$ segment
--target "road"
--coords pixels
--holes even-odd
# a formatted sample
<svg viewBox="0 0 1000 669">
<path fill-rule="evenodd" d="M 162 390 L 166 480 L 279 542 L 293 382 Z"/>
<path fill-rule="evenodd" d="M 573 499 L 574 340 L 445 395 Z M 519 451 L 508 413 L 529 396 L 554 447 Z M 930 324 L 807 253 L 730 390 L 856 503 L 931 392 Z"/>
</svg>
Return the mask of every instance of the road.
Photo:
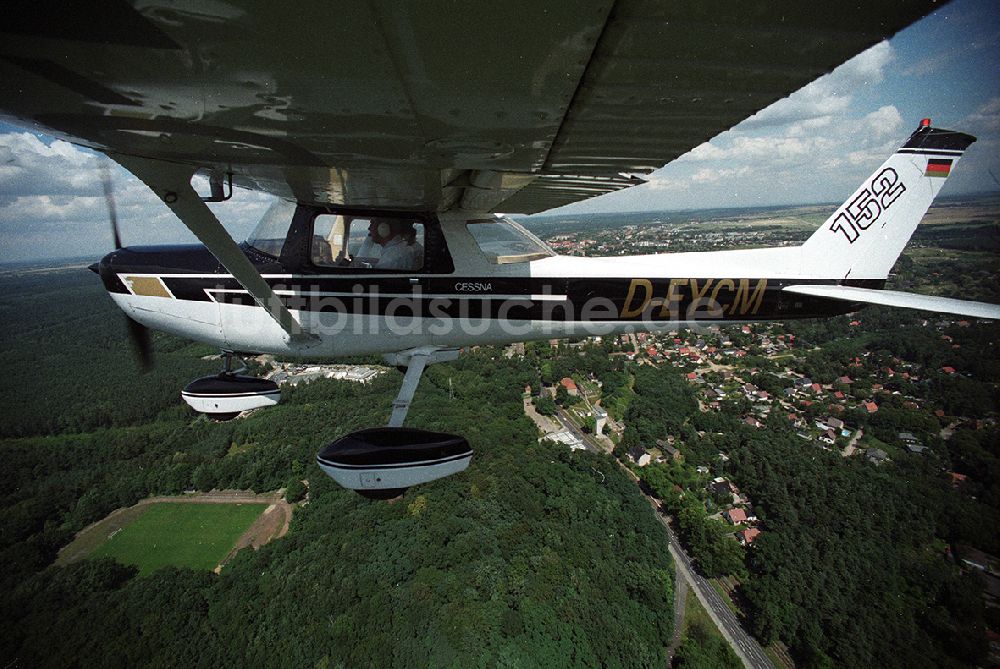
<svg viewBox="0 0 1000 669">
<path fill-rule="evenodd" d="M 696 572 L 689 557 L 681 546 L 666 519 L 659 511 L 655 501 L 647 497 L 656 510 L 656 515 L 667 530 L 670 539 L 669 550 L 677 565 L 679 574 L 690 584 L 699 600 L 745 666 L 749 669 L 775 669 L 774 665 L 767 656 L 760 644 L 743 629 L 734 613 L 729 609 L 722 597 L 705 578 Z"/>
<path fill-rule="evenodd" d="M 707 580 L 695 571 L 691 559 L 683 549 L 667 520 L 660 512 L 658 500 L 641 492 L 651 505 L 656 516 L 666 529 L 669 541 L 668 549 L 675 562 L 678 577 L 686 580 L 716 626 L 747 669 L 777 669 L 758 642 L 743 629 L 737 617 L 728 607 L 722 597 Z M 623 470 L 638 483 L 638 477 L 623 464 L 619 463 Z"/>
<path fill-rule="evenodd" d="M 584 433 L 565 415 L 565 410 L 559 408 L 556 417 L 565 429 L 569 431 L 580 440 L 587 449 L 593 452 L 601 453 L 607 452 L 601 448 L 592 440 L 591 436 Z"/>
<path fill-rule="evenodd" d="M 659 511 L 658 501 L 644 494 L 653 507 L 657 517 L 666 528 L 669 538 L 669 550 L 676 564 L 679 578 L 683 578 L 693 589 L 700 602 L 742 662 L 749 669 L 775 669 L 774 665 L 767 656 L 760 644 L 744 630 L 736 616 L 728 607 L 722 597 L 705 578 L 696 572 L 689 557 L 681 546 L 667 520 Z M 564 428 L 580 439 L 587 449 L 596 452 L 606 452 L 593 442 L 591 435 L 584 434 L 565 414 L 561 408 L 555 416 Z M 619 463 L 631 477 L 635 478 L 634 474 Z"/>
</svg>

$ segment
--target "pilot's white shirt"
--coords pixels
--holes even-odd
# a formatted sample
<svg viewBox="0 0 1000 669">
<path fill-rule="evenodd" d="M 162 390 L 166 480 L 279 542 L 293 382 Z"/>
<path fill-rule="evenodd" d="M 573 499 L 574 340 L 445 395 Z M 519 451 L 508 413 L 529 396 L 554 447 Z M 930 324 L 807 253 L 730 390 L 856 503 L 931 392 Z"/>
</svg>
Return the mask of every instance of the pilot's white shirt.
<svg viewBox="0 0 1000 669">
<path fill-rule="evenodd" d="M 410 245 L 401 237 L 396 237 L 382 247 L 381 254 L 374 268 L 379 269 L 389 269 L 412 270 L 420 269 L 423 259 L 423 248 L 417 241 Z"/>
</svg>

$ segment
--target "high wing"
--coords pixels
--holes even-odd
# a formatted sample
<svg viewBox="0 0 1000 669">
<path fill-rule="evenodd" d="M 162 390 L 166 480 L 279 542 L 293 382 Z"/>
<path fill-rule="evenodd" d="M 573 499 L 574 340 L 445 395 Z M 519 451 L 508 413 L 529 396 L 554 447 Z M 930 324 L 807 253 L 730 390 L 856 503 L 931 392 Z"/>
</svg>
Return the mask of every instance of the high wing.
<svg viewBox="0 0 1000 669">
<path fill-rule="evenodd" d="M 295 3 L 150 0 L 67 2 L 17 0 L 6 5 L 0 45 L 0 117 L 109 153 L 185 164 L 216 175 L 232 174 L 236 184 L 303 203 L 419 211 L 470 210 L 532 213 L 641 183 L 639 175 L 658 168 L 922 17 L 937 5 L 929 0 L 901 0 L 895 3 L 602 0 L 591 2 L 483 2 L 364 0 Z"/>
</svg>

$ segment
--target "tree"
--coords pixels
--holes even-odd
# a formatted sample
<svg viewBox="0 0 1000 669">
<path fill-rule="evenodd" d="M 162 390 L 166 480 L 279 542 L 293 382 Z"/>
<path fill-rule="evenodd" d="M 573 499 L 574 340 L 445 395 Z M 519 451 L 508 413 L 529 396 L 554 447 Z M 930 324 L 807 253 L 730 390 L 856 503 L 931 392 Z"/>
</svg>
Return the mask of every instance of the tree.
<svg viewBox="0 0 1000 669">
<path fill-rule="evenodd" d="M 302 481 L 296 478 L 291 478 L 285 486 L 286 487 L 285 498 L 288 503 L 293 504 L 303 499 L 306 493 L 306 488 Z"/>
<path fill-rule="evenodd" d="M 534 402 L 536 410 L 539 414 L 550 416 L 557 414 L 557 407 L 554 401 L 546 392 L 541 395 Z"/>
</svg>

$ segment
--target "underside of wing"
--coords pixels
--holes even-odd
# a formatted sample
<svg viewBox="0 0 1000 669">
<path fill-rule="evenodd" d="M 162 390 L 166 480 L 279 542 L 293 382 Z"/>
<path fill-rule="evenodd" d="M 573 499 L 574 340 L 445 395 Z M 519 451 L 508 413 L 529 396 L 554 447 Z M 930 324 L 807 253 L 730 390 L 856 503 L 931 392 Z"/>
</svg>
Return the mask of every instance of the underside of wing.
<svg viewBox="0 0 1000 669">
<path fill-rule="evenodd" d="M 896 291 L 868 289 L 844 286 L 816 285 L 794 285 L 782 288 L 784 292 L 844 301 L 921 310 L 932 312 L 945 313 L 985 319 L 1000 319 L 1000 306 L 987 303 L 932 296 Z"/>
<path fill-rule="evenodd" d="M 456 208 L 531 213 L 635 185 L 648 173 L 792 92 L 932 10 L 930 0 L 876 4 L 724 1 L 720 2 L 631 0 L 543 3 L 515 0 L 494 3 L 398 2 L 387 0 L 306 1 L 293 6 L 255 1 L 181 3 L 165 0 L 54 3 L 14 0 L 0 28 L 0 116 L 106 152 L 184 163 L 234 177 L 235 183 L 308 204 L 428 211 Z"/>
</svg>

